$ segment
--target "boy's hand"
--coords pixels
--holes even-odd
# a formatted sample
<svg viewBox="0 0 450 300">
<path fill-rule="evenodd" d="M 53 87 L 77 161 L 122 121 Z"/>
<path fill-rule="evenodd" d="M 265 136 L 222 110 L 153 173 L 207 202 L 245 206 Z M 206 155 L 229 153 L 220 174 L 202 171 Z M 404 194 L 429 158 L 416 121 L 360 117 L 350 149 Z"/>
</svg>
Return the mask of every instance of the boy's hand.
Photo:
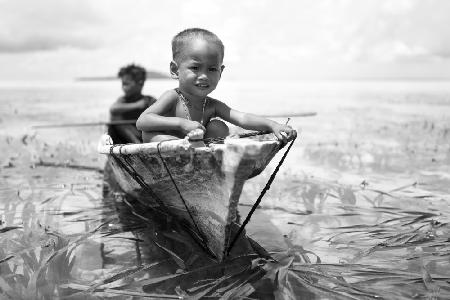
<svg viewBox="0 0 450 300">
<path fill-rule="evenodd" d="M 295 130 L 290 126 L 277 123 L 272 129 L 273 133 L 274 133 L 278 140 L 283 141 L 281 142 L 286 143 L 289 141 L 293 139 L 297 136 L 297 131 Z"/>
<path fill-rule="evenodd" d="M 194 129 L 187 134 L 185 138 L 189 139 L 187 140 L 203 139 L 204 137 L 204 131 L 200 129 Z"/>
<path fill-rule="evenodd" d="M 186 135 L 193 130 L 198 129 L 200 129 L 206 132 L 206 128 L 200 123 L 196 121 L 188 120 L 184 119 L 181 125 L 181 129 L 184 135 Z"/>
</svg>

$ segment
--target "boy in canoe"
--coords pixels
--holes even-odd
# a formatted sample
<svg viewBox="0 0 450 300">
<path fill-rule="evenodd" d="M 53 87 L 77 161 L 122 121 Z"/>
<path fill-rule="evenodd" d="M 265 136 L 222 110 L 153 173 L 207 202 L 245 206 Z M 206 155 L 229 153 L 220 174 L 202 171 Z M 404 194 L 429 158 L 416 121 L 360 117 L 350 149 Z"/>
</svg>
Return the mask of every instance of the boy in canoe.
<svg viewBox="0 0 450 300">
<path fill-rule="evenodd" d="M 118 77 L 121 79 L 123 94 L 110 108 L 110 119 L 112 122 L 126 120 L 137 120 L 141 113 L 156 101 L 154 97 L 141 94 L 146 78 L 146 71 L 142 66 L 131 64 L 121 68 L 118 73 Z M 110 125 L 108 129 L 109 134 L 115 143 L 123 144 L 124 143 L 142 143 L 142 138 L 141 133 L 134 124 L 126 124 L 124 125 Z"/>
<path fill-rule="evenodd" d="M 190 28 L 179 33 L 172 39 L 172 51 L 173 59 L 170 64 L 170 70 L 172 77 L 178 79 L 178 88 L 166 91 L 154 104 L 143 112 L 135 125 L 142 131 L 143 142 L 154 142 L 189 136 L 200 129 L 204 134 L 204 138 L 224 137 L 230 134 L 228 127 L 221 119 L 246 129 L 273 132 L 278 139 L 287 142 L 296 136 L 296 131 L 289 126 L 255 115 L 234 110 L 221 101 L 208 97 L 211 92 L 215 90 L 224 69 L 223 61 L 224 55 L 224 46 L 220 39 L 212 32 L 197 28 Z"/>
</svg>

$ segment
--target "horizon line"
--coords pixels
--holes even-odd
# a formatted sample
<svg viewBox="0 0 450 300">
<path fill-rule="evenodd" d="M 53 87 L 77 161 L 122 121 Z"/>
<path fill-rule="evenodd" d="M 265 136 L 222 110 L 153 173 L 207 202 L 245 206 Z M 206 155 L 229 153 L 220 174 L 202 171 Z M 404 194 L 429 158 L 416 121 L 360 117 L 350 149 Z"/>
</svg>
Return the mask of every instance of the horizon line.
<svg viewBox="0 0 450 300">
<path fill-rule="evenodd" d="M 418 77 L 412 76 L 410 77 L 339 77 L 309 77 L 289 78 L 289 81 L 329 81 L 333 82 L 346 81 L 383 81 L 387 82 L 394 81 L 409 81 L 414 82 L 421 81 L 430 82 L 434 81 L 439 82 L 443 82 L 450 81 L 450 77 Z M 119 78 L 111 76 L 87 76 L 85 77 L 80 77 L 61 79 L 37 79 L 39 78 L 31 79 L 0 79 L 0 83 L 6 84 L 11 83 L 40 83 L 38 82 L 47 83 L 65 83 L 72 82 L 70 83 L 85 82 L 107 82 L 120 80 Z M 285 78 L 270 79 L 270 78 L 249 79 L 228 78 L 224 81 L 269 81 L 267 80 L 276 81 L 285 81 Z M 173 80 L 171 77 L 151 77 L 146 80 Z"/>
</svg>

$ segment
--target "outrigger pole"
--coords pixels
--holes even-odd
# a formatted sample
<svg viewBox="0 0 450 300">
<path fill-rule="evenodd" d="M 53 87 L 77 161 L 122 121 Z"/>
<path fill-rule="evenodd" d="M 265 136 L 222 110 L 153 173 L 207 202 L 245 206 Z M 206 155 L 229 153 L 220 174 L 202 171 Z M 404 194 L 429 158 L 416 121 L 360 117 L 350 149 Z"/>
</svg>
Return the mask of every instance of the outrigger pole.
<svg viewBox="0 0 450 300">
<path fill-rule="evenodd" d="M 118 121 L 98 122 L 71 123 L 52 124 L 44 125 L 36 125 L 32 126 L 32 129 L 61 128 L 62 127 L 81 127 L 98 126 L 121 125 L 126 125 L 135 124 L 137 120 L 116 120 Z M 291 114 L 287 113 L 281 114 L 263 115 L 259 116 L 270 118 L 303 117 L 315 116 L 318 113 L 314 112 L 305 112 L 303 113 L 293 113 Z"/>
<path fill-rule="evenodd" d="M 48 128 L 69 127 L 80 127 L 93 126 L 114 125 L 124 125 L 135 124 L 137 120 L 117 120 L 119 121 L 99 122 L 95 122 L 75 123 L 66 123 L 56 124 L 40 125 L 36 125 L 32 126 L 32 129 L 43 129 Z"/>
</svg>

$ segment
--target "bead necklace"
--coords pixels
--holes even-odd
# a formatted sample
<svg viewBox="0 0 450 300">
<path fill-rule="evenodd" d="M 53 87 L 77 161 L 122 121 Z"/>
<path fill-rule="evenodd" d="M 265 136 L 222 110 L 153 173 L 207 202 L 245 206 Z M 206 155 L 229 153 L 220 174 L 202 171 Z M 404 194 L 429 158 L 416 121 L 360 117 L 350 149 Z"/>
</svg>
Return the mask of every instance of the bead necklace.
<svg viewBox="0 0 450 300">
<path fill-rule="evenodd" d="M 185 111 L 186 117 L 188 120 L 192 120 L 190 116 L 188 107 L 190 104 L 189 100 L 185 98 L 185 97 L 177 88 L 176 91 L 182 101 L 183 107 Z M 205 108 L 207 103 L 207 98 L 204 98 L 203 101 L 202 108 L 202 112 L 201 123 L 203 126 Z"/>
</svg>

